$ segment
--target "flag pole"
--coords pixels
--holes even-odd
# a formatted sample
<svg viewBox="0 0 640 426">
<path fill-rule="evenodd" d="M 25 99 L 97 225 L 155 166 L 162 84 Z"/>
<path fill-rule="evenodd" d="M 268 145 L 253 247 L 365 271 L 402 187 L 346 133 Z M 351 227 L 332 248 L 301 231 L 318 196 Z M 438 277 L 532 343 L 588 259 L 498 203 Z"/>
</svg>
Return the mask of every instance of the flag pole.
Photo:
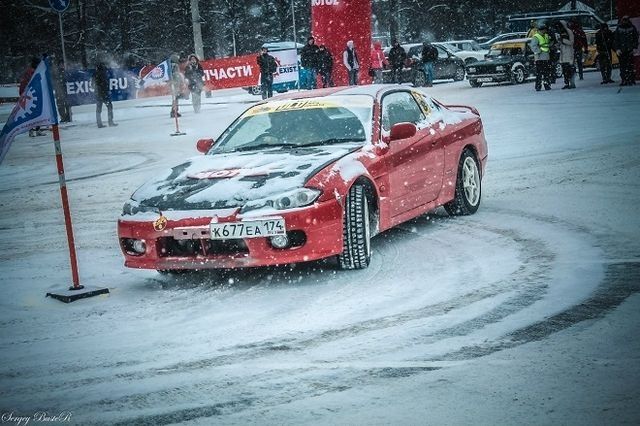
<svg viewBox="0 0 640 426">
<path fill-rule="evenodd" d="M 59 180 L 59 184 L 63 210 L 70 257 L 73 285 L 69 290 L 79 290 L 85 288 L 81 284 L 80 286 L 77 260 L 72 223 L 69 205 L 64 168 L 63 159 L 60 142 L 58 124 L 52 125 L 54 143 L 55 147 L 56 161 Z"/>
</svg>

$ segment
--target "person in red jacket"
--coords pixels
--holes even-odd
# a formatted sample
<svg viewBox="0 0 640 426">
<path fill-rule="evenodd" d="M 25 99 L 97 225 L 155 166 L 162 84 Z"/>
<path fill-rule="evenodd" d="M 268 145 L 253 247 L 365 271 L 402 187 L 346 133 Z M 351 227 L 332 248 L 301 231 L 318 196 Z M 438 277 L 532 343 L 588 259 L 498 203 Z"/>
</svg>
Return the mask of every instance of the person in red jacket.
<svg viewBox="0 0 640 426">
<path fill-rule="evenodd" d="M 574 56 L 580 80 L 583 80 L 583 51 L 585 56 L 588 55 L 588 44 L 586 36 L 579 21 L 574 19 L 569 23 L 569 27 L 572 31 L 574 35 Z"/>
<path fill-rule="evenodd" d="M 25 71 L 22 75 L 19 81 L 19 94 L 21 98 L 25 91 L 27 86 L 40 62 L 40 59 L 34 57 L 31 61 L 30 65 Z M 41 131 L 39 126 L 38 126 L 29 130 L 29 137 L 41 136 L 45 136 L 45 133 Z"/>
<path fill-rule="evenodd" d="M 381 43 L 377 41 L 373 43 L 373 47 L 371 51 L 371 70 L 373 74 L 372 76 L 374 80 L 373 81 L 374 84 L 379 84 L 383 83 L 383 70 L 387 63 L 386 59 L 382 50 Z"/>
</svg>

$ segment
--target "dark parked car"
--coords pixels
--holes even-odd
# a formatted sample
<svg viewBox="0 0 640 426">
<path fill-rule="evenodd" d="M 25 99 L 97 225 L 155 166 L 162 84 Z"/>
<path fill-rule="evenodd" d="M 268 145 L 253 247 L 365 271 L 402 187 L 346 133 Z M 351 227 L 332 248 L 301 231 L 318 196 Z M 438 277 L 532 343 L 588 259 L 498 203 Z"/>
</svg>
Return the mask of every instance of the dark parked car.
<svg viewBox="0 0 640 426">
<path fill-rule="evenodd" d="M 443 46 L 434 44 L 438 52 L 438 57 L 434 65 L 435 80 L 450 79 L 456 81 L 460 81 L 464 79 L 465 75 L 465 62 Z M 401 82 L 410 82 L 417 86 L 424 86 L 426 83 L 426 77 L 424 73 L 421 60 L 422 48 L 422 43 L 403 44 L 402 46 L 407 53 L 407 61 L 402 71 L 401 78 Z M 392 83 L 393 81 L 391 70 L 383 70 L 383 79 L 384 83 Z M 388 56 L 389 48 L 384 50 L 385 56 Z"/>
<path fill-rule="evenodd" d="M 529 76 L 535 75 L 534 56 L 528 43 L 530 39 L 516 39 L 495 43 L 490 49 L 484 61 L 478 61 L 469 65 L 466 70 L 469 82 L 472 87 L 480 87 L 483 83 L 490 82 L 510 82 L 514 84 L 519 84 L 524 83 Z"/>
</svg>

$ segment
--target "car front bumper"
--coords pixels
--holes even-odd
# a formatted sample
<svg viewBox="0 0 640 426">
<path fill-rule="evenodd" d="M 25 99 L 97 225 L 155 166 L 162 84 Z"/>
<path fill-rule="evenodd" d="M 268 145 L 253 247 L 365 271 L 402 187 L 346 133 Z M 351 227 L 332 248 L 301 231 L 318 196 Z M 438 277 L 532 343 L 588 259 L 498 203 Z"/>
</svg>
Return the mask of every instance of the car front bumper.
<svg viewBox="0 0 640 426">
<path fill-rule="evenodd" d="M 230 214 L 228 210 L 218 214 L 208 211 L 208 216 L 187 218 L 180 212 L 165 212 L 166 227 L 160 231 L 154 228 L 154 220 L 138 220 L 124 216 L 118 221 L 118 236 L 125 259 L 125 267 L 142 269 L 171 270 L 234 268 L 280 265 L 322 259 L 341 253 L 343 244 L 343 208 L 335 198 L 324 202 L 319 202 L 307 207 L 265 215 L 266 218 L 276 216 L 284 218 L 287 234 L 295 246 L 279 249 L 272 246 L 268 237 L 248 238 L 232 240 L 212 240 L 208 238 L 207 231 L 212 219 L 218 223 L 240 221 L 237 211 Z M 176 238 L 177 228 L 198 230 L 199 237 L 187 240 Z M 145 252 L 138 255 L 131 250 L 127 243 L 133 240 L 144 240 Z M 260 220 L 261 216 L 251 216 L 248 220 Z"/>
<path fill-rule="evenodd" d="M 467 74 L 467 80 L 473 80 L 481 82 L 499 82 L 508 81 L 512 78 L 510 73 L 504 73 L 482 74 Z"/>
</svg>

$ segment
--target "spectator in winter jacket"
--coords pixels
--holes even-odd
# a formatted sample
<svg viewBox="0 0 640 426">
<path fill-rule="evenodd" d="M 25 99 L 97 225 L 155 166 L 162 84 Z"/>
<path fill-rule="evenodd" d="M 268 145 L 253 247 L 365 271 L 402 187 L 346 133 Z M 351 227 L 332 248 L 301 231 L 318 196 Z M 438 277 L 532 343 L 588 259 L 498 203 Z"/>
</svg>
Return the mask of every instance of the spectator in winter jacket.
<svg viewBox="0 0 640 426">
<path fill-rule="evenodd" d="M 540 91 L 543 84 L 545 89 L 546 90 L 551 90 L 550 76 L 551 72 L 550 65 L 550 46 L 551 40 L 547 32 L 547 25 L 543 23 L 538 26 L 538 31 L 532 38 L 530 42 L 531 49 L 534 53 L 534 57 L 536 73 L 535 90 Z"/>
<path fill-rule="evenodd" d="M 170 114 L 171 118 L 177 117 L 181 117 L 181 114 L 179 112 L 179 99 L 181 96 L 182 88 L 184 81 L 182 74 L 180 71 L 179 65 L 180 57 L 176 54 L 172 54 L 170 57 L 170 86 L 172 97 L 172 106 Z"/>
<path fill-rule="evenodd" d="M 63 59 L 59 58 L 51 68 L 51 75 L 55 93 L 56 102 L 61 123 L 72 122 L 72 117 L 71 108 L 68 102 L 66 86 L 66 74 L 65 65 Z"/>
<path fill-rule="evenodd" d="M 102 122 L 101 114 L 102 110 L 102 105 L 105 104 L 107 108 L 108 120 L 108 126 L 118 126 L 113 120 L 113 109 L 110 91 L 109 77 L 106 65 L 103 61 L 98 61 L 93 78 L 93 85 L 96 102 L 96 115 L 97 127 L 101 128 L 105 127 Z"/>
<path fill-rule="evenodd" d="M 261 53 L 257 58 L 257 63 L 260 69 L 260 76 L 262 99 L 266 99 L 273 96 L 273 75 L 277 70 L 277 63 L 274 57 L 268 54 L 268 49 L 262 46 Z"/>
<path fill-rule="evenodd" d="M 428 41 L 423 43 L 422 54 L 422 62 L 425 75 L 426 79 L 426 86 L 431 88 L 433 83 L 434 77 L 434 64 L 437 59 L 438 55 L 438 50 Z"/>
<path fill-rule="evenodd" d="M 397 40 L 394 40 L 391 47 L 389 54 L 389 61 L 391 66 L 392 72 L 392 76 L 393 82 L 398 84 L 401 83 L 401 72 L 404 66 L 407 57 L 407 53 Z"/>
<path fill-rule="evenodd" d="M 343 53 L 343 65 L 347 68 L 349 81 L 349 85 L 358 85 L 358 76 L 360 65 L 357 53 L 352 40 L 347 41 L 347 47 Z"/>
<path fill-rule="evenodd" d="M 614 48 L 618 55 L 620 64 L 621 86 L 635 85 L 635 74 L 633 62 L 633 50 L 638 48 L 638 31 L 631 22 L 628 16 L 623 16 L 620 20 L 617 28 L 614 34 Z"/>
<path fill-rule="evenodd" d="M 564 85 L 561 89 L 575 89 L 575 82 L 574 67 L 573 65 L 575 57 L 574 50 L 574 34 L 565 21 L 561 20 L 558 24 L 557 32 L 558 42 L 560 49 L 560 56 L 559 61 L 562 66 L 564 81 Z"/>
<path fill-rule="evenodd" d="M 29 67 L 25 71 L 20 78 L 19 83 L 19 96 L 22 97 L 30 80 L 35 72 L 35 70 L 40 63 L 40 59 L 35 57 L 31 59 Z M 39 126 L 29 130 L 29 137 L 41 136 L 45 136 L 45 133 L 41 131 Z"/>
<path fill-rule="evenodd" d="M 588 55 L 588 44 L 586 36 L 579 21 L 574 19 L 569 25 L 569 27 L 572 31 L 574 35 L 574 50 L 575 60 L 577 67 L 579 78 L 581 80 L 583 80 L 583 51 L 585 56 Z"/>
<path fill-rule="evenodd" d="M 333 87 L 334 85 L 332 78 L 333 63 L 333 59 L 332 55 L 328 49 L 324 45 L 320 45 L 319 47 L 317 59 L 318 59 L 318 70 L 321 76 L 323 88 L 329 87 Z"/>
<path fill-rule="evenodd" d="M 597 56 L 601 74 L 602 76 L 602 80 L 601 84 L 606 84 L 615 82 L 611 79 L 612 69 L 611 53 L 613 49 L 613 34 L 606 23 L 602 23 L 598 31 L 596 32 L 595 39 L 597 50 Z"/>
<path fill-rule="evenodd" d="M 387 63 L 384 54 L 382 50 L 381 43 L 377 41 L 373 43 L 373 47 L 370 54 L 371 68 L 373 72 L 373 84 L 379 84 L 383 83 L 383 70 Z"/>
<path fill-rule="evenodd" d="M 317 56 L 319 48 L 315 44 L 315 40 L 312 36 L 307 39 L 307 44 L 301 49 L 300 54 L 301 66 L 308 70 L 307 79 L 305 86 L 308 89 L 315 89 L 317 86 L 316 78 L 317 80 L 318 60 Z"/>
<path fill-rule="evenodd" d="M 187 81 L 187 85 L 191 93 L 194 112 L 199 114 L 201 107 L 201 94 L 204 84 L 203 77 L 204 79 L 204 72 L 198 58 L 195 54 L 188 55 L 188 62 L 185 68 L 184 75 Z"/>
</svg>

